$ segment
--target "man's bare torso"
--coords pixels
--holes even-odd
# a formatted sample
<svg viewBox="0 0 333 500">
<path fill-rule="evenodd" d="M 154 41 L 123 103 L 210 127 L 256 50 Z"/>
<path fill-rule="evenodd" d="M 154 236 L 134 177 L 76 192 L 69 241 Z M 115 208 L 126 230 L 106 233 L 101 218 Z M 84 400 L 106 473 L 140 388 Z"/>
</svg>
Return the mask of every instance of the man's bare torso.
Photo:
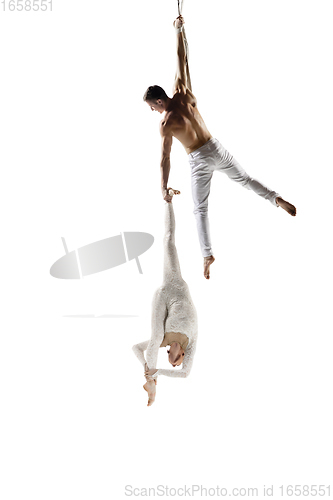
<svg viewBox="0 0 333 500">
<path fill-rule="evenodd" d="M 188 154 L 189 154 L 205 144 L 212 137 L 207 128 L 197 108 L 196 99 L 189 90 L 186 94 L 178 92 L 175 93 L 167 110 L 163 120 L 161 126 L 169 129 L 172 135 L 180 141 Z"/>
</svg>

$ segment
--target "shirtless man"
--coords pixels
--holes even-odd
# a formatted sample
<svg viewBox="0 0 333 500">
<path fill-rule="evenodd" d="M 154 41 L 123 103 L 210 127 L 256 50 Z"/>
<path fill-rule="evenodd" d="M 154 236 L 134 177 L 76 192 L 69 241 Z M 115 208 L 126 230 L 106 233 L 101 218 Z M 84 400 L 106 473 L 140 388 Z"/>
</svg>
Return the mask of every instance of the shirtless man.
<svg viewBox="0 0 333 500">
<path fill-rule="evenodd" d="M 206 279 L 210 279 L 210 266 L 214 261 L 210 238 L 208 216 L 208 199 L 211 180 L 214 170 L 224 172 L 233 180 L 268 200 L 275 206 L 280 206 L 292 216 L 296 216 L 296 208 L 279 196 L 276 192 L 269 189 L 257 180 L 250 177 L 232 156 L 209 132 L 197 108 L 197 101 L 192 92 L 183 30 L 184 20 L 181 15 L 173 22 L 177 35 L 177 70 L 172 98 L 169 98 L 163 89 L 156 85 L 148 88 L 144 95 L 144 100 L 152 110 L 161 113 L 166 112 L 160 124 L 160 131 L 162 138 L 161 178 L 162 195 L 165 201 L 170 202 L 171 200 L 168 194 L 168 181 L 170 169 L 170 155 L 173 137 L 177 138 L 181 142 L 189 156 L 192 182 L 192 193 L 194 204 L 194 214 L 196 218 L 199 240 L 204 261 L 204 275 Z"/>
</svg>

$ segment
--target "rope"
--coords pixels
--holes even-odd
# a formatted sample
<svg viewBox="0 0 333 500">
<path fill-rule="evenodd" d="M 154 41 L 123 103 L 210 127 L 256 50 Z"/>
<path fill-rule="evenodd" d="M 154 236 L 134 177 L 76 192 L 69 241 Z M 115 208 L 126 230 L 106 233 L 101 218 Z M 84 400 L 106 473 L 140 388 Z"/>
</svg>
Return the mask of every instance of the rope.
<svg viewBox="0 0 333 500">
<path fill-rule="evenodd" d="M 182 14 L 183 0 L 177 0 L 178 4 L 178 14 L 180 15 Z"/>
</svg>

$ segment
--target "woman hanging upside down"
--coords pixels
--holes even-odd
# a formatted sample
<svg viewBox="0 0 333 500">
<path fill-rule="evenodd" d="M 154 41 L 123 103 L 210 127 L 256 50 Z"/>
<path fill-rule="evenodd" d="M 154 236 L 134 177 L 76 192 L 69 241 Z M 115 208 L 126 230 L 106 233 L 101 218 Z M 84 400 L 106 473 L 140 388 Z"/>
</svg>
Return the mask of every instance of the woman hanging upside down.
<svg viewBox="0 0 333 500">
<path fill-rule="evenodd" d="M 149 393 L 148 407 L 152 405 L 155 399 L 157 376 L 162 375 L 173 377 L 187 377 L 191 370 L 196 347 L 197 335 L 197 316 L 195 307 L 192 301 L 187 283 L 182 279 L 175 241 L 175 220 L 172 201 L 165 204 L 164 268 L 163 285 L 157 289 L 154 295 L 152 305 L 152 332 L 150 340 L 134 345 L 133 350 L 145 369 L 146 384 L 142 387 Z M 181 370 L 167 369 L 160 369 L 156 368 L 159 348 L 169 346 L 168 358 L 173 368 L 182 364 Z M 172 200 L 172 195 L 180 192 L 170 189 L 169 194 Z M 144 351 L 147 351 L 145 360 Z"/>
</svg>

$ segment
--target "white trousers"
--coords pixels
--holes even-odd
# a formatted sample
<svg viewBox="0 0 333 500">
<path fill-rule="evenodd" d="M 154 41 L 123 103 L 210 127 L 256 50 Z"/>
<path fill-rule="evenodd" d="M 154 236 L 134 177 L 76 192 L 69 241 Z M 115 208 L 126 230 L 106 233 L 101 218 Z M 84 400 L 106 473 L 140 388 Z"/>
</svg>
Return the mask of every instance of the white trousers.
<svg viewBox="0 0 333 500">
<path fill-rule="evenodd" d="M 203 257 L 213 255 L 212 251 L 208 215 L 208 198 L 210 191 L 210 186 L 213 173 L 216 170 L 226 173 L 229 178 L 266 199 L 268 199 L 273 205 L 277 206 L 276 199 L 280 195 L 269 189 L 258 181 L 250 177 L 228 151 L 221 145 L 217 139 L 212 138 L 201 147 L 188 155 L 191 169 L 191 175 L 192 193 L 194 204 L 194 213 L 196 220 L 199 240 Z"/>
</svg>

